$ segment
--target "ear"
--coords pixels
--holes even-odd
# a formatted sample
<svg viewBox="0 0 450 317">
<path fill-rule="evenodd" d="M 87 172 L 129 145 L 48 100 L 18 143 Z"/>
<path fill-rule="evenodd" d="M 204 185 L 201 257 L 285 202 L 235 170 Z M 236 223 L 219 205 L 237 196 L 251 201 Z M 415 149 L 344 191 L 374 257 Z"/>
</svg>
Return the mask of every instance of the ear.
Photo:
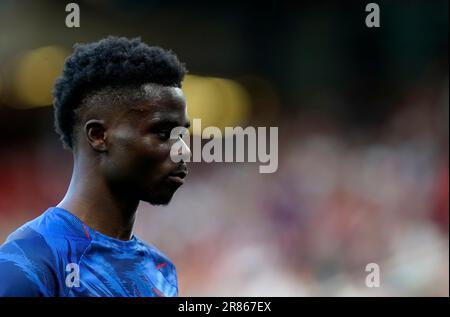
<svg viewBox="0 0 450 317">
<path fill-rule="evenodd" d="M 84 132 L 88 142 L 94 150 L 101 152 L 107 151 L 107 142 L 106 144 L 107 134 L 105 124 L 103 120 L 91 119 L 85 123 L 84 128 Z"/>
</svg>

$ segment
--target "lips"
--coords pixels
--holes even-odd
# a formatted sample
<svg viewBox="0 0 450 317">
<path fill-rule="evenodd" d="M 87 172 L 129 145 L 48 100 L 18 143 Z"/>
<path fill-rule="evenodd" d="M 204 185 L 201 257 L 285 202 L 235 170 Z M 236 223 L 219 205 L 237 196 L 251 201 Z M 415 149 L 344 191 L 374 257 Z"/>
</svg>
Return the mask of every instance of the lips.
<svg viewBox="0 0 450 317">
<path fill-rule="evenodd" d="M 184 179 L 187 175 L 188 174 L 187 170 L 183 169 L 184 170 L 179 170 L 172 173 L 168 176 L 168 179 L 172 182 L 179 184 L 184 184 Z"/>
</svg>

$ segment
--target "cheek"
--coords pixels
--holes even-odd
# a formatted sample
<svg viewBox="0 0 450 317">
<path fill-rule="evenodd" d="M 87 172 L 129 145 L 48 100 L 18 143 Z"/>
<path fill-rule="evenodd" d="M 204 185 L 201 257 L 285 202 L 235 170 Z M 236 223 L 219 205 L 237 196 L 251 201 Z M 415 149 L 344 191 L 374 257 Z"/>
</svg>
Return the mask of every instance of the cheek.
<svg viewBox="0 0 450 317">
<path fill-rule="evenodd" d="M 170 142 L 165 142 L 161 141 L 159 137 L 154 135 L 149 135 L 141 138 L 136 144 L 136 152 L 140 154 L 145 160 L 151 160 L 157 162 L 163 162 L 169 159 L 170 161 L 170 152 L 171 146 Z"/>
<path fill-rule="evenodd" d="M 110 152 L 113 157 L 120 161 L 124 161 L 129 160 L 131 164 L 134 161 L 145 160 L 160 161 L 165 159 L 170 153 L 170 144 L 167 142 L 162 142 L 157 136 L 152 134 L 142 135 L 138 129 L 128 127 L 116 129 L 112 135 L 111 134 Z"/>
<path fill-rule="evenodd" d="M 145 182 L 152 181 L 156 181 L 169 173 L 174 164 L 170 157 L 170 152 L 172 144 L 170 140 L 166 141 L 162 141 L 158 135 L 152 134 L 141 135 L 138 129 L 128 127 L 115 130 L 111 137 L 110 148 L 110 152 L 108 156 L 108 168 L 110 172 L 119 174 L 121 178 L 133 179 L 140 182 L 139 179 Z"/>
<path fill-rule="evenodd" d="M 161 141 L 158 136 L 141 137 L 134 145 L 128 148 L 130 159 L 129 168 L 132 169 L 131 174 L 133 174 L 143 182 L 148 184 L 150 182 L 158 182 L 169 173 L 170 173 L 174 163 L 171 161 L 170 156 L 171 143 Z"/>
</svg>

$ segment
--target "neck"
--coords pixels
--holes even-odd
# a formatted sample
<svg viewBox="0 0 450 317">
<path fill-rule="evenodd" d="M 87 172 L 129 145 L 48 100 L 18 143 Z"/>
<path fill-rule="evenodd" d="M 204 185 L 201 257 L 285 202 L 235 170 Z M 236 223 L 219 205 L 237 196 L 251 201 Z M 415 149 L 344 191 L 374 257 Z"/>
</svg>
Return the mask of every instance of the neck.
<svg viewBox="0 0 450 317">
<path fill-rule="evenodd" d="M 86 172 L 82 163 L 75 160 L 73 173 L 68 190 L 64 198 L 57 206 L 67 210 L 79 218 L 90 227 L 108 236 L 122 240 L 129 240 L 132 235 L 136 212 L 139 200 L 131 198 L 124 193 L 122 195 L 112 192 L 105 180 L 94 172 L 88 172 L 96 169 L 91 169 Z"/>
</svg>

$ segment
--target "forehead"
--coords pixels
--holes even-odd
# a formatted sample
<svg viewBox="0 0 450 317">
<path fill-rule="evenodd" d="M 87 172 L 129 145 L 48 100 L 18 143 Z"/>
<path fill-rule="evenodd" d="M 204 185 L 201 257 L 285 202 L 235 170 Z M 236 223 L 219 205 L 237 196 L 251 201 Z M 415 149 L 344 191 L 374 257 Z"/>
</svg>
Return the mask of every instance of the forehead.
<svg viewBox="0 0 450 317">
<path fill-rule="evenodd" d="M 160 119 L 179 121 L 183 121 L 180 124 L 187 120 L 186 106 L 186 102 L 184 94 L 180 88 L 154 85 L 145 85 L 142 87 L 143 93 L 143 97 L 128 109 L 128 112 L 133 116 L 137 115 L 138 118 L 147 120 Z"/>
<path fill-rule="evenodd" d="M 180 88 L 176 87 L 171 87 L 152 84 L 146 84 L 141 87 L 142 92 L 144 101 L 153 105 L 157 107 L 169 107 L 174 108 L 181 107 L 185 107 L 185 97 L 183 92 Z"/>
</svg>

